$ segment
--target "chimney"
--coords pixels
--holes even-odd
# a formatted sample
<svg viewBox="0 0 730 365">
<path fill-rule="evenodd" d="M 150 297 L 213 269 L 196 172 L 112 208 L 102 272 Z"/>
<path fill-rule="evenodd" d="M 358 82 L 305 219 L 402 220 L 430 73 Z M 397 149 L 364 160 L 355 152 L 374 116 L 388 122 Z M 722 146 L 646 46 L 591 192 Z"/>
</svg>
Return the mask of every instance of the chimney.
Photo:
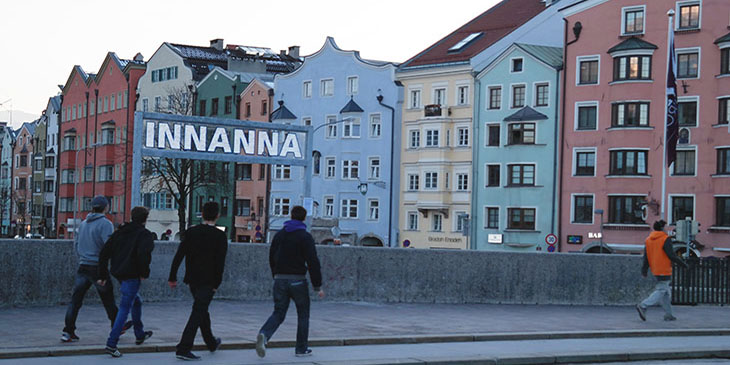
<svg viewBox="0 0 730 365">
<path fill-rule="evenodd" d="M 288 53 L 290 57 L 294 58 L 299 59 L 299 55 L 300 47 L 298 46 L 290 46 L 288 49 Z"/>
<path fill-rule="evenodd" d="M 223 39 L 219 38 L 218 38 L 210 41 L 210 47 L 218 50 L 221 51 L 223 50 Z"/>
<path fill-rule="evenodd" d="M 286 51 L 284 50 L 280 50 L 280 54 L 281 56 L 285 56 L 286 55 Z"/>
<path fill-rule="evenodd" d="M 134 57 L 133 59 L 134 61 L 143 62 L 144 60 L 144 58 L 142 54 L 138 52 Z"/>
</svg>

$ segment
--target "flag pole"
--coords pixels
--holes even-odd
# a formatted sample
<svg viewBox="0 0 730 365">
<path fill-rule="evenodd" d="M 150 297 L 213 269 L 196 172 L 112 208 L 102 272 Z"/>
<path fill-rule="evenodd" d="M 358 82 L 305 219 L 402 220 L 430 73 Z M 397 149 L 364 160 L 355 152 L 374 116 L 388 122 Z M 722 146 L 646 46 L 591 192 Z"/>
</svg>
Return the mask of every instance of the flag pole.
<svg viewBox="0 0 730 365">
<path fill-rule="evenodd" d="M 665 90 L 665 100 L 663 128 L 663 137 L 662 142 L 663 148 L 661 193 L 660 219 L 664 220 L 666 217 L 666 195 L 667 157 L 667 129 L 668 111 L 669 95 L 668 90 Z M 674 10 L 670 9 L 667 13 L 668 17 L 668 30 L 667 53 L 667 75 L 671 72 L 670 68 L 672 64 L 671 59 L 671 48 L 673 28 L 673 18 L 675 14 Z"/>
</svg>

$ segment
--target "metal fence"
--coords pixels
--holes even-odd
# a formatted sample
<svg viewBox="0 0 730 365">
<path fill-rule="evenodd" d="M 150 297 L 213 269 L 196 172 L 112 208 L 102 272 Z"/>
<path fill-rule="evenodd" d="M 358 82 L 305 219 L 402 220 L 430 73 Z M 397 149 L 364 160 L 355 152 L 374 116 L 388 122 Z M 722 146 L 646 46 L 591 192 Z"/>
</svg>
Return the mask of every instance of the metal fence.
<svg viewBox="0 0 730 365">
<path fill-rule="evenodd" d="M 690 258 L 685 261 L 689 264 L 689 268 L 680 267 L 674 263 L 672 281 L 672 303 L 680 305 L 714 304 L 725 305 L 730 304 L 730 260 L 711 257 L 706 258 Z"/>
</svg>

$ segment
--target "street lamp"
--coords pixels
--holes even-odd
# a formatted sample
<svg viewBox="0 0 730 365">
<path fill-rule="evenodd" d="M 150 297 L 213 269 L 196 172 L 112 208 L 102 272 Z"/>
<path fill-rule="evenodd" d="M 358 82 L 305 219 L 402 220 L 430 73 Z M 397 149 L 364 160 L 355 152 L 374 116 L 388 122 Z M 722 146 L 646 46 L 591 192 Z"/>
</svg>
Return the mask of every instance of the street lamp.
<svg viewBox="0 0 730 365">
<path fill-rule="evenodd" d="M 595 211 L 594 209 L 594 214 L 599 214 L 601 218 L 600 226 L 600 230 L 599 245 L 600 243 L 599 253 L 603 253 L 603 227 L 604 223 L 603 218 L 604 210 L 602 209 L 596 209 Z"/>
<path fill-rule="evenodd" d="M 368 186 L 367 183 L 360 183 L 358 187 L 359 192 L 363 195 L 363 196 L 367 194 L 368 190 Z"/>
</svg>

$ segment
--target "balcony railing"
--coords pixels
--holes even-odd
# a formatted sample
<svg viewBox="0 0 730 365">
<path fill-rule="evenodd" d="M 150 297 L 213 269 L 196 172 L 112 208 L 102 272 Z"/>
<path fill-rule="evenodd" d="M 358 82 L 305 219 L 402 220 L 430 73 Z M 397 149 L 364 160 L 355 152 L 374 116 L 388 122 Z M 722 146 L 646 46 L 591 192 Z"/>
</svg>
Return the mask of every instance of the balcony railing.
<svg viewBox="0 0 730 365">
<path fill-rule="evenodd" d="M 437 104 L 432 104 L 424 106 L 424 109 L 425 117 L 438 117 L 442 116 L 442 109 L 441 105 Z"/>
</svg>

